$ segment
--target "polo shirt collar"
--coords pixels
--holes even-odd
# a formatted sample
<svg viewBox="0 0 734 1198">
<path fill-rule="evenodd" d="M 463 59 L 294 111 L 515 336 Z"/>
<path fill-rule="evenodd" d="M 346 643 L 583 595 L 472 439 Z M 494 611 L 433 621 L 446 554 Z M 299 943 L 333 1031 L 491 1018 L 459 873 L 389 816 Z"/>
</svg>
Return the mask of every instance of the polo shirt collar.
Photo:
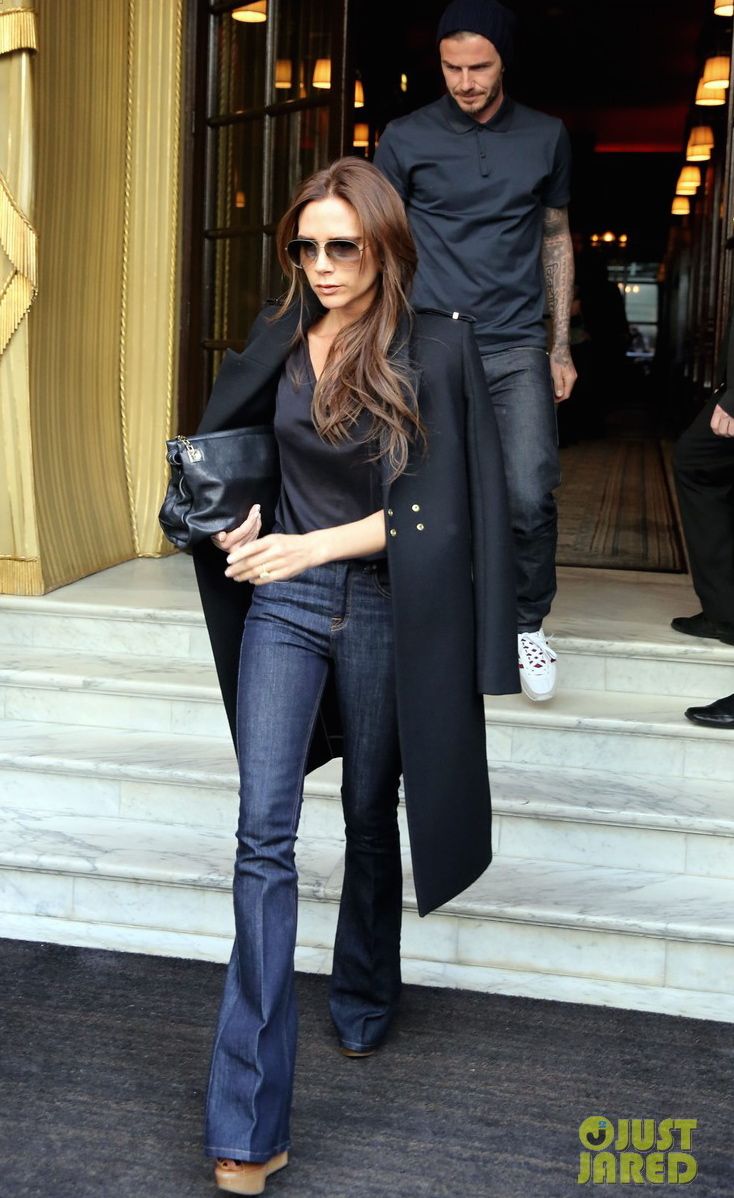
<svg viewBox="0 0 734 1198">
<path fill-rule="evenodd" d="M 462 110 L 450 94 L 446 93 L 442 100 L 445 117 L 449 125 L 455 132 L 460 133 L 483 128 L 491 132 L 504 132 L 510 128 L 514 106 L 512 99 L 506 95 L 497 113 L 487 122 L 479 122 Z"/>
</svg>

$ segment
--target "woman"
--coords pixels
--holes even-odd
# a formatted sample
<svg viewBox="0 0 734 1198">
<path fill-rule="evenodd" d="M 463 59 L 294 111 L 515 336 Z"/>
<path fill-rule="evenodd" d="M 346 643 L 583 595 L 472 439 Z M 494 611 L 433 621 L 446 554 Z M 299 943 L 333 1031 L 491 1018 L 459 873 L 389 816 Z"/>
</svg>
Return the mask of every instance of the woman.
<svg viewBox="0 0 734 1198">
<path fill-rule="evenodd" d="M 305 769 L 338 754 L 343 757 L 343 805 L 346 830 L 345 874 L 335 944 L 330 1006 L 341 1049 L 352 1057 L 372 1054 L 384 1039 L 400 993 L 401 865 L 397 818 L 399 776 L 403 772 L 418 909 L 424 915 L 468 886 L 491 861 L 490 812 L 482 694 L 518 691 L 513 576 L 499 444 L 470 322 L 441 313 L 412 313 L 406 299 L 417 260 L 401 202 L 390 184 L 370 163 L 348 157 L 313 176 L 301 186 L 278 228 L 278 255 L 291 284 L 282 305 L 269 304 L 257 319 L 243 355 L 227 354 L 199 432 L 273 422 L 279 447 L 281 480 L 275 530 L 261 537 L 261 513 L 254 507 L 242 525 L 196 553 L 197 573 L 224 696 L 238 748 L 241 799 L 234 887 L 236 934 L 215 1039 L 207 1104 L 206 1154 L 216 1158 L 216 1184 L 232 1193 L 262 1193 L 267 1176 L 286 1165 L 296 1036 L 293 976 L 297 899 L 294 847 Z"/>
</svg>

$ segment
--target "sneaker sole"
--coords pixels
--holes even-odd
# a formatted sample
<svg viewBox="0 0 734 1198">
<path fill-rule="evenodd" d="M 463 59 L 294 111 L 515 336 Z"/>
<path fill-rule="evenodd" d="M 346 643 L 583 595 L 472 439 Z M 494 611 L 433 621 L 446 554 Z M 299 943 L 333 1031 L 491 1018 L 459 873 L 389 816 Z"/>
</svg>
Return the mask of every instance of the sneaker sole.
<svg viewBox="0 0 734 1198">
<path fill-rule="evenodd" d="M 544 702 L 553 698 L 556 694 L 557 686 L 554 686 L 552 690 L 544 694 L 538 694 L 534 692 L 525 685 L 524 679 L 522 673 L 520 678 L 522 690 L 525 696 L 533 702 Z"/>
</svg>

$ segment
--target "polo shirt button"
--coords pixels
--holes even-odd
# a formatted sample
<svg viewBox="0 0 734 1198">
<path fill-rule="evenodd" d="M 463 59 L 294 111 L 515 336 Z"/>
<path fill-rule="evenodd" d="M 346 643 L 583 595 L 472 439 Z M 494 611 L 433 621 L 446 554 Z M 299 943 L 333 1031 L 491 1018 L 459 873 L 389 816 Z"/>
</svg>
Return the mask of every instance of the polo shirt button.
<svg viewBox="0 0 734 1198">
<path fill-rule="evenodd" d="M 397 530 L 393 529 L 390 529 L 390 536 L 394 537 L 397 536 Z"/>
<path fill-rule="evenodd" d="M 393 514 L 394 514 L 392 509 L 387 509 L 387 512 L 388 516 L 393 516 Z"/>
<path fill-rule="evenodd" d="M 416 527 L 418 531 L 423 531 L 425 527 L 423 523 L 417 523 Z"/>
<path fill-rule="evenodd" d="M 420 511 L 420 505 L 416 504 L 412 504 L 412 511 L 416 512 Z"/>
</svg>

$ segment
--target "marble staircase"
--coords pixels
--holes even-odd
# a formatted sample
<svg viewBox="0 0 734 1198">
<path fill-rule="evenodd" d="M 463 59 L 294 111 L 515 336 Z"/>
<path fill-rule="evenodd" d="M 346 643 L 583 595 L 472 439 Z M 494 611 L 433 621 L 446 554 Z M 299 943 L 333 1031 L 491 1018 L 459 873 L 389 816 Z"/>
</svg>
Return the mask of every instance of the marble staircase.
<svg viewBox="0 0 734 1198">
<path fill-rule="evenodd" d="M 671 616 L 696 610 L 684 578 L 565 569 L 549 630 L 554 633 L 562 667 L 563 691 L 551 704 L 533 705 L 522 697 L 486 700 L 487 730 L 495 812 L 495 861 L 482 879 L 454 902 L 422 921 L 416 914 L 407 856 L 403 950 L 405 979 L 734 1021 L 734 739 L 685 722 L 684 707 L 734 691 L 734 649 L 710 642 L 688 642 L 668 629 Z M 237 787 L 235 766 L 187 558 L 131 562 L 40 599 L 0 599 L 0 935 L 225 960 L 231 941 L 230 883 Z M 300 904 L 298 964 L 301 968 L 326 971 L 335 924 L 343 855 L 338 762 L 308 778 L 299 840 Z"/>
</svg>

